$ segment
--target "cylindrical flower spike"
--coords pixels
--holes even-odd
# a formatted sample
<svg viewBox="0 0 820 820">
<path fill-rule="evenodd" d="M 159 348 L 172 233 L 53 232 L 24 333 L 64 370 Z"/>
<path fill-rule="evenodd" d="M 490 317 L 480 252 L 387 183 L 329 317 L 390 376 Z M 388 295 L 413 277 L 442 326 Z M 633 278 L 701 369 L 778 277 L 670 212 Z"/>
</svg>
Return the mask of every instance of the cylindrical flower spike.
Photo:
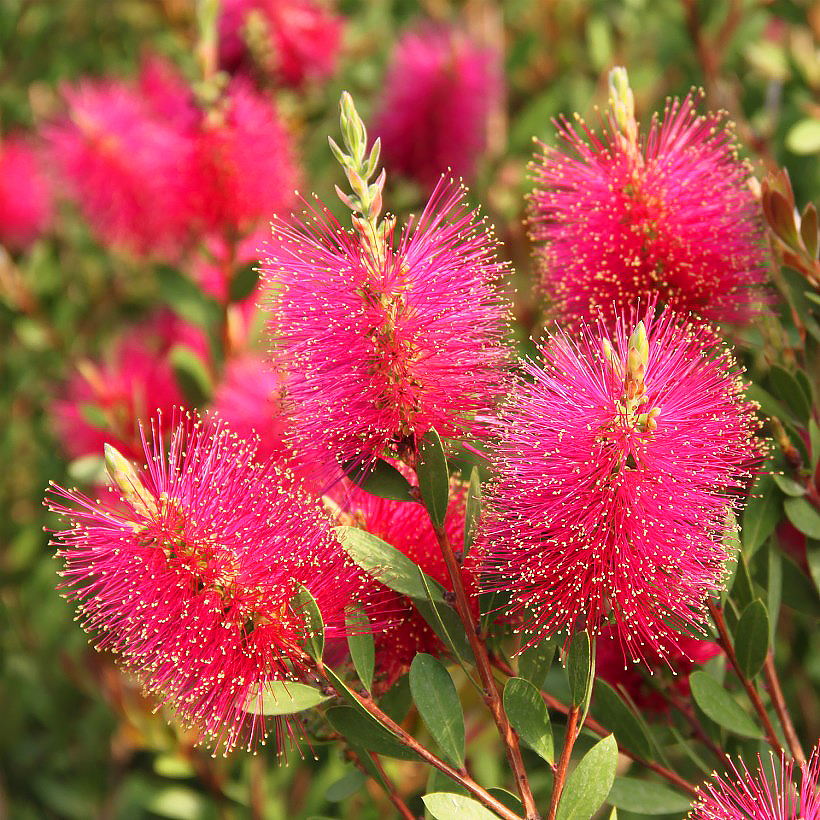
<svg viewBox="0 0 820 820">
<path fill-rule="evenodd" d="M 96 647 L 116 652 L 125 667 L 138 675 L 146 690 L 173 708 L 183 723 L 199 730 L 201 738 L 227 751 L 240 743 L 252 750 L 274 729 L 277 748 L 281 748 L 283 727 L 293 734 L 291 725 L 250 713 L 272 681 L 298 679 L 305 663 L 306 620 L 294 599 L 301 584 L 311 592 L 321 610 L 329 637 L 343 634 L 346 608 L 354 604 L 364 580 L 333 535 L 325 511 L 304 492 L 292 474 L 254 459 L 254 447 L 218 424 L 193 419 L 174 426 L 168 450 L 163 447 L 160 423 L 152 425 L 153 441 L 143 439 L 147 467 L 140 472 L 113 448 L 107 450 L 107 464 L 119 498 L 113 503 L 97 502 L 75 491 L 52 487 L 47 502 L 50 509 L 70 519 L 71 528 L 56 532 L 54 541 L 65 564 L 62 589 L 68 598 L 76 600 L 85 629 L 96 634 Z"/>
<path fill-rule="evenodd" d="M 706 597 L 720 589 L 726 555 L 722 542 L 728 528 L 726 512 L 735 505 L 763 448 L 754 435 L 759 425 L 734 362 L 710 327 L 685 323 L 671 312 L 656 320 L 649 312 L 631 335 L 624 319 L 618 319 L 615 338 L 611 342 L 604 326 L 582 327 L 575 336 L 558 329 L 542 347 L 543 365 L 527 361 L 498 422 L 499 443 L 494 454 L 494 478 L 487 491 L 489 507 L 486 541 L 489 586 L 512 591 L 512 609 L 527 614 L 529 632 L 547 634 L 606 628 L 619 642 L 623 656 L 635 660 L 666 656 L 680 647 L 677 637 L 687 627 L 700 627 L 706 619 Z"/>
</svg>

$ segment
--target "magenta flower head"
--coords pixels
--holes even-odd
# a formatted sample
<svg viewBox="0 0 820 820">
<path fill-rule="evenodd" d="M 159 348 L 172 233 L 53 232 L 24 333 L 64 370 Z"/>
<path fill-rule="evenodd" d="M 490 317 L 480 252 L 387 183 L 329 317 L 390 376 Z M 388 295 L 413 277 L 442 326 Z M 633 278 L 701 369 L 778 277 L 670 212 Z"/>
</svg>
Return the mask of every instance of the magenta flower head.
<svg viewBox="0 0 820 820">
<path fill-rule="evenodd" d="M 261 260 L 272 290 L 271 321 L 274 366 L 283 373 L 292 417 L 294 450 L 309 462 L 334 470 L 341 464 L 370 462 L 381 455 L 398 455 L 433 427 L 444 437 L 459 437 L 479 432 L 475 416 L 492 406 L 501 388 L 502 368 L 508 358 L 502 342 L 508 314 L 497 285 L 506 268 L 496 257 L 495 242 L 485 224 L 467 207 L 462 186 L 442 179 L 415 225 L 408 226 L 394 242 L 393 221 L 387 219 L 384 240 L 372 241 L 370 227 L 359 222 L 360 231 L 345 231 L 324 206 L 303 224 L 273 221 L 273 238 Z"/>
<path fill-rule="evenodd" d="M 793 780 L 795 761 L 781 758 L 779 762 L 770 753 L 770 766 L 765 770 L 759 755 L 757 770 L 751 773 L 741 760 L 739 768 L 727 757 L 732 772 L 723 776 L 714 773 L 712 782 L 707 782 L 696 799 L 689 817 L 693 820 L 817 820 L 820 816 L 820 746 L 816 746 L 807 762 L 800 766 L 800 787 Z"/>
<path fill-rule="evenodd" d="M 399 42 L 384 84 L 384 91 L 374 118 L 373 132 L 381 138 L 384 161 L 387 167 L 416 180 L 428 190 L 433 188 L 442 173 L 449 168 L 455 175 L 471 179 L 487 144 L 487 133 L 491 115 L 500 105 L 502 90 L 501 58 L 498 50 L 478 44 L 465 32 L 456 28 L 427 24 L 406 33 Z"/>
<path fill-rule="evenodd" d="M 726 555 L 723 542 L 730 525 L 727 519 L 763 450 L 753 437 L 759 425 L 734 361 L 709 326 L 684 323 L 670 311 L 656 319 L 649 310 L 642 321 L 618 319 L 611 342 L 602 322 L 596 327 L 581 326 L 576 335 L 557 329 L 541 348 L 543 365 L 527 361 L 499 418 L 499 439 L 489 497 L 487 569 L 494 578 L 490 584 L 511 590 L 513 610 L 524 612 L 528 632 L 551 634 L 585 629 L 611 635 L 619 644 L 623 657 L 652 663 L 682 649 L 681 631 L 704 624 L 707 596 L 720 589 Z"/>
<path fill-rule="evenodd" d="M 46 177 L 38 152 L 31 141 L 23 135 L 16 134 L 0 140 L 0 243 L 14 250 L 20 250 L 40 236 L 47 228 L 52 216 L 51 189 Z"/>
<path fill-rule="evenodd" d="M 539 256 L 544 287 L 562 319 L 596 317 L 602 309 L 609 316 L 612 304 L 626 310 L 656 293 L 660 302 L 714 321 L 746 321 L 766 298 L 760 287 L 766 280 L 766 263 L 758 206 L 749 185 L 750 168 L 738 159 L 732 130 L 721 114 L 699 114 L 695 95 L 668 101 L 662 121 L 654 118 L 645 141 L 639 141 L 630 92 L 623 69 L 613 71 L 610 110 L 601 136 L 579 119 L 580 131 L 562 119 L 555 125 L 566 152 L 544 145 L 534 164 L 536 186 L 531 198 L 529 222 L 533 239 L 540 243 Z"/>
<path fill-rule="evenodd" d="M 173 427 L 168 450 L 164 449 L 159 422 L 152 424 L 153 441 L 144 441 L 147 467 L 140 473 L 113 448 L 107 448 L 107 467 L 120 496 L 114 503 L 96 502 L 76 492 L 53 487 L 47 502 L 51 510 L 69 518 L 71 527 L 55 533 L 54 542 L 64 563 L 62 592 L 75 601 L 85 629 L 96 634 L 96 646 L 118 654 L 124 666 L 140 678 L 146 691 L 174 709 L 182 723 L 199 731 L 201 739 L 227 751 L 240 744 L 250 748 L 264 741 L 270 727 L 275 731 L 277 747 L 281 747 L 283 727 L 292 735 L 293 727 L 255 713 L 270 682 L 297 679 L 304 668 L 307 617 L 295 598 L 301 584 L 310 591 L 321 610 L 329 636 L 343 634 L 345 608 L 355 603 L 361 583 L 359 571 L 350 563 L 330 528 L 331 522 L 321 506 L 311 500 L 290 473 L 254 460 L 254 448 L 218 424 L 189 419 Z"/>
</svg>

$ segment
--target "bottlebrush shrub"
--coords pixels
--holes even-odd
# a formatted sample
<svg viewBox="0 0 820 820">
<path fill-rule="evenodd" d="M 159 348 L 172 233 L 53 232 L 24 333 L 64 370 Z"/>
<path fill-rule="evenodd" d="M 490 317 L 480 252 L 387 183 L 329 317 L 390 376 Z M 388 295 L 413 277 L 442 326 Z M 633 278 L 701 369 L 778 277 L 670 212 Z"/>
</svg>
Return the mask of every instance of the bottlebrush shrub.
<svg viewBox="0 0 820 820">
<path fill-rule="evenodd" d="M 428 190 L 434 187 L 444 169 L 450 168 L 457 175 L 471 180 L 486 146 L 490 116 L 500 104 L 503 87 L 500 54 L 496 49 L 480 45 L 461 29 L 427 24 L 405 33 L 396 48 L 374 119 L 373 131 L 381 140 L 386 167 L 416 180 Z"/>
<path fill-rule="evenodd" d="M 614 113 L 608 114 L 600 135 L 580 119 L 578 131 L 562 117 L 555 126 L 566 151 L 542 145 L 534 164 L 535 188 L 530 200 L 529 225 L 533 239 L 540 243 L 538 254 L 543 285 L 562 319 L 595 318 L 602 310 L 607 316 L 613 304 L 626 309 L 656 294 L 659 302 L 717 321 L 745 321 L 754 315 L 764 297 L 760 287 L 766 280 L 766 262 L 758 205 L 748 184 L 750 167 L 739 160 L 732 130 L 721 114 L 699 114 L 695 94 L 681 101 L 669 100 L 662 121 L 654 117 L 644 144 L 621 135 Z"/>
<path fill-rule="evenodd" d="M 582 327 L 574 334 L 558 329 L 540 347 L 544 365 L 526 361 L 498 420 L 499 443 L 494 456 L 494 479 L 488 491 L 487 569 L 495 578 L 491 585 L 512 591 L 512 607 L 530 612 L 529 632 L 549 634 L 585 628 L 596 634 L 607 623 L 629 659 L 665 658 L 681 648 L 679 633 L 705 624 L 706 597 L 720 588 L 726 554 L 723 541 L 728 532 L 727 514 L 738 506 L 740 493 L 765 448 L 754 438 L 758 424 L 735 362 L 708 325 L 685 322 L 671 311 L 654 319 L 651 308 L 631 336 L 625 318 L 618 318 L 612 343 L 603 324 Z"/>
<path fill-rule="evenodd" d="M 54 542 L 64 563 L 62 590 L 76 604 L 85 629 L 96 634 L 96 647 L 116 652 L 125 667 L 138 675 L 146 690 L 174 708 L 182 723 L 197 728 L 202 739 L 229 750 L 240 743 L 250 749 L 264 741 L 272 727 L 278 749 L 293 726 L 245 710 L 261 706 L 266 689 L 273 681 L 298 679 L 303 668 L 306 615 L 294 602 L 300 583 L 311 592 L 322 614 L 329 637 L 343 632 L 346 607 L 356 602 L 363 582 L 361 574 L 349 561 L 331 531 L 329 518 L 290 474 L 269 463 L 256 463 L 253 445 L 234 436 L 224 425 L 190 418 L 174 425 L 168 450 L 163 447 L 160 421 L 152 423 L 152 440 L 143 439 L 146 468 L 139 475 L 117 451 L 108 450 L 108 469 L 120 492 L 116 501 L 95 501 L 76 491 L 53 487 L 47 500 L 50 509 L 69 518 L 70 528 L 55 532 Z"/>
<path fill-rule="evenodd" d="M 507 267 L 496 258 L 496 242 L 488 226 L 468 209 L 463 186 L 442 178 L 416 224 L 408 224 L 395 243 L 391 228 L 378 251 L 358 233 L 345 231 L 323 205 L 302 224 L 274 219 L 272 240 L 264 251 L 262 266 L 272 291 L 270 328 L 274 366 L 283 373 L 292 417 L 294 449 L 330 475 L 342 464 L 369 462 L 382 455 L 394 456 L 434 427 L 443 436 L 459 438 L 480 431 L 474 417 L 492 407 L 500 391 L 508 355 L 502 342 L 507 322 L 507 306 L 497 287 Z"/>
<path fill-rule="evenodd" d="M 757 770 L 751 773 L 743 761 L 739 761 L 739 768 L 727 757 L 732 774 L 719 775 L 714 773 L 712 781 L 705 784 L 694 804 L 690 817 L 694 820 L 745 820 L 750 817 L 756 820 L 817 820 L 820 816 L 820 747 L 815 747 L 808 762 L 800 766 L 801 783 L 798 788 L 793 781 L 794 761 L 781 756 L 779 764 L 770 752 L 770 766 L 765 771 L 759 755 Z"/>
</svg>

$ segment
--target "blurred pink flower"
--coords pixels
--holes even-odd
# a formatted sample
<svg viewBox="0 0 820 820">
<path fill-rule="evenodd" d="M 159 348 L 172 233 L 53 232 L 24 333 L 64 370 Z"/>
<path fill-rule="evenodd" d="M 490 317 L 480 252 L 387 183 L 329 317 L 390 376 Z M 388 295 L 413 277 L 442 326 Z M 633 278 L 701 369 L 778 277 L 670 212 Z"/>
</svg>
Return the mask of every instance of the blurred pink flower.
<svg viewBox="0 0 820 820">
<path fill-rule="evenodd" d="M 16 134 L 0 140 L 0 242 L 13 250 L 20 250 L 37 238 L 47 229 L 52 217 L 51 188 L 42 167 L 39 154 L 29 137 Z"/>
<path fill-rule="evenodd" d="M 470 180 L 486 147 L 489 116 L 499 105 L 502 92 L 501 54 L 494 49 L 478 44 L 460 29 L 426 24 L 404 34 L 397 46 L 373 123 L 372 133 L 381 138 L 383 160 L 388 171 L 402 173 L 416 180 L 427 189 L 433 188 L 441 174 L 451 169 L 454 175 Z"/>
<path fill-rule="evenodd" d="M 690 815 L 691 820 L 804 820 L 818 820 L 820 816 L 820 746 L 814 748 L 808 762 L 800 766 L 800 787 L 793 781 L 795 761 L 781 758 L 778 762 L 770 752 L 770 764 L 765 770 L 759 755 L 757 770 L 751 773 L 742 760 L 737 767 L 727 756 L 731 772 L 724 775 L 713 774 L 713 780 L 700 787 Z"/>
<path fill-rule="evenodd" d="M 357 232 L 345 232 L 326 209 L 308 216 L 303 224 L 273 221 L 273 238 L 262 261 L 271 289 L 271 330 L 274 366 L 282 371 L 293 418 L 293 447 L 311 463 L 326 466 L 331 474 L 341 464 L 371 461 L 382 455 L 397 455 L 434 426 L 443 437 L 459 437 L 479 431 L 475 416 L 493 405 L 499 391 L 508 354 L 503 343 L 508 311 L 497 287 L 506 267 L 496 258 L 496 242 L 485 224 L 467 207 L 463 188 L 443 180 L 432 196 L 416 224 L 403 230 L 396 244 L 390 231 L 381 250 L 370 252 Z"/>
<path fill-rule="evenodd" d="M 748 183 L 750 168 L 738 159 L 731 126 L 718 114 L 699 115 L 695 99 L 668 101 L 662 123 L 654 118 L 643 148 L 622 137 L 610 114 L 604 135 L 598 136 L 581 120 L 579 133 L 564 118 L 555 125 L 568 153 L 544 145 L 535 163 L 536 186 L 532 195 L 529 220 L 533 238 L 542 244 L 539 250 L 543 285 L 562 318 L 571 319 L 611 315 L 612 308 L 627 309 L 655 294 L 659 302 L 717 321 L 743 321 L 749 319 L 766 299 L 761 287 L 766 280 L 766 261 L 758 206 Z"/>
<path fill-rule="evenodd" d="M 173 708 L 183 724 L 198 729 L 201 739 L 228 751 L 240 743 L 250 750 L 263 743 L 272 727 L 278 749 L 283 743 L 283 729 L 293 736 L 295 727 L 286 721 L 254 713 L 272 681 L 297 679 L 304 666 L 305 617 L 294 598 L 301 583 L 314 595 L 330 636 L 344 634 L 345 609 L 355 602 L 363 580 L 331 532 L 329 518 L 317 503 L 311 501 L 291 474 L 272 465 L 256 463 L 253 447 L 217 424 L 191 420 L 174 425 L 167 452 L 159 424 L 153 425 L 153 442 L 144 442 L 145 472 L 138 473 L 114 453 L 107 453 L 108 468 L 120 491 L 119 503 L 97 502 L 76 492 L 53 487 L 48 499 L 50 509 L 69 518 L 70 528 L 55 532 L 54 542 L 65 565 L 62 588 L 67 598 L 75 600 L 85 629 L 96 635 L 97 648 L 113 650 L 125 667 L 140 677 L 145 689 Z"/>
<path fill-rule="evenodd" d="M 183 344 L 204 357 L 208 346 L 201 331 L 168 314 L 162 314 L 128 330 L 115 342 L 109 354 L 101 361 L 83 360 L 72 375 L 63 395 L 53 406 L 55 425 L 65 450 L 72 459 L 91 454 L 102 454 L 104 443 L 111 443 L 130 458 L 138 458 L 142 450 L 138 422 L 158 410 L 169 415 L 184 400 L 167 356 L 175 344 Z"/>
<path fill-rule="evenodd" d="M 722 587 L 728 512 L 738 506 L 740 492 L 765 448 L 755 438 L 758 422 L 734 360 L 709 326 L 683 323 L 673 312 L 654 319 L 651 311 L 631 335 L 623 318 L 618 319 L 613 343 L 603 326 L 583 326 L 573 335 L 558 329 L 540 349 L 544 365 L 526 361 L 498 421 L 499 442 L 493 456 L 495 476 L 488 489 L 487 564 L 491 586 L 512 590 L 511 610 L 530 612 L 527 630 L 537 634 L 571 633 L 584 627 L 597 634 L 608 620 L 623 657 L 652 664 L 680 650 L 683 627 L 699 628 L 707 618 L 706 597 Z"/>
<path fill-rule="evenodd" d="M 264 58 L 263 70 L 280 84 L 297 88 L 310 81 L 322 80 L 332 75 L 341 45 L 343 20 L 311 0 L 224 0 L 219 25 L 221 67 L 230 72 L 251 72 L 255 61 L 248 49 L 246 38 L 250 15 L 254 12 L 267 30 L 261 33 L 264 39 L 262 54 L 253 55 Z"/>
</svg>

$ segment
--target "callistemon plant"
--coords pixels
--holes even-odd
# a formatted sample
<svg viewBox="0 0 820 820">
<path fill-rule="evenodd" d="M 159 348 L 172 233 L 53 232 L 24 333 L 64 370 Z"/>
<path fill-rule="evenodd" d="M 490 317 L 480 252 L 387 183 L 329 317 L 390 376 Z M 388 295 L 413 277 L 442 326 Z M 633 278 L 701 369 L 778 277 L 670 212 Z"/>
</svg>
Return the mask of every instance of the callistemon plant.
<svg viewBox="0 0 820 820">
<path fill-rule="evenodd" d="M 595 634 L 608 622 L 625 656 L 633 660 L 665 655 L 679 646 L 677 637 L 684 629 L 704 626 L 707 597 L 721 589 L 727 555 L 724 541 L 733 529 L 728 520 L 749 480 L 749 468 L 762 457 L 753 405 L 745 399 L 738 367 L 709 326 L 687 323 L 670 311 L 655 319 L 651 306 L 641 321 L 619 317 L 611 339 L 603 322 L 571 332 L 557 329 L 540 348 L 543 364 L 527 361 L 498 419 L 499 443 L 493 459 L 487 563 L 494 585 L 511 591 L 513 606 L 529 613 L 528 629 L 537 635 L 586 629 Z"/>
<path fill-rule="evenodd" d="M 292 410 L 294 447 L 323 468 L 356 462 L 369 462 L 382 455 L 400 456 L 431 428 L 456 439 L 476 432 L 475 416 L 490 409 L 497 397 L 507 354 L 502 342 L 507 320 L 507 307 L 499 292 L 499 281 L 507 268 L 496 256 L 496 242 L 488 225 L 467 206 L 465 189 L 457 182 L 443 177 L 419 217 L 395 237 L 395 218 L 380 218 L 385 171 L 371 184 L 379 159 L 379 141 L 366 158 L 366 130 L 348 97 L 342 98 L 342 126 L 349 155 L 332 143 L 355 194 L 340 194 L 353 211 L 353 228 L 347 231 L 321 203 L 301 221 L 274 219 L 272 239 L 264 250 L 263 267 L 272 291 L 270 326 L 274 364 L 283 374 Z"/>
<path fill-rule="evenodd" d="M 265 719 L 273 682 L 300 679 L 308 656 L 303 648 L 312 627 L 301 589 L 307 589 L 315 600 L 329 635 L 344 629 L 345 609 L 356 601 L 363 575 L 344 554 L 320 505 L 310 499 L 292 476 L 269 463 L 256 463 L 253 445 L 220 425 L 194 418 L 177 422 L 166 450 L 159 421 L 152 424 L 152 439 L 143 438 L 147 468 L 140 472 L 110 445 L 106 450 L 107 468 L 115 491 L 113 499 L 96 501 L 76 491 L 53 487 L 48 501 L 50 509 L 66 517 L 71 527 L 55 532 L 54 542 L 64 563 L 62 591 L 76 603 L 84 627 L 95 636 L 96 647 L 114 652 L 128 670 L 138 675 L 146 691 L 174 710 L 182 722 L 198 731 L 202 739 L 228 750 L 240 743 L 251 749 L 261 744 L 273 727 L 277 746 L 282 743 L 282 719 Z"/>
<path fill-rule="evenodd" d="M 668 102 L 661 122 L 655 117 L 644 140 L 639 136 L 632 95 L 624 69 L 614 69 L 610 76 L 610 105 L 601 135 L 579 119 L 579 131 L 562 118 L 555 124 L 567 152 L 543 144 L 533 167 L 536 186 L 531 196 L 529 222 L 532 236 L 537 242 L 543 287 L 564 320 L 610 315 L 612 304 L 625 309 L 655 294 L 659 301 L 716 321 L 742 321 L 753 316 L 765 299 L 760 285 L 765 281 L 766 262 L 758 206 L 749 184 L 750 168 L 738 158 L 732 130 L 721 114 L 699 114 L 696 95 Z"/>
</svg>

